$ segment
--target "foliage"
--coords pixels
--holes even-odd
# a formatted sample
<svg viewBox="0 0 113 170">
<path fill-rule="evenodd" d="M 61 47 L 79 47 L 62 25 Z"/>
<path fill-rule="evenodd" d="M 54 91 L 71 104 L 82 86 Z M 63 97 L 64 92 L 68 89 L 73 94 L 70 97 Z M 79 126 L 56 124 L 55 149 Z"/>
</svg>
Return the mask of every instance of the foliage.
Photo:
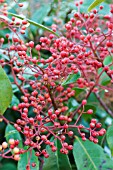
<svg viewBox="0 0 113 170">
<path fill-rule="evenodd" d="M 88 11 L 90 11 L 97 6 L 105 0 L 96 0 L 89 6 Z"/>
<path fill-rule="evenodd" d="M 108 170 L 113 170 L 113 126 L 112 122 L 113 114 L 113 36 L 113 0 L 90 0 L 78 1 L 68 0 L 57 1 L 59 0 L 44 0 L 20 1 L 0 0 L 0 170 L 10 169 L 17 170 L 51 170 L 49 169 L 58 170 Z"/>
<path fill-rule="evenodd" d="M 0 115 L 3 114 L 9 105 L 11 101 L 12 97 L 12 89 L 11 84 L 7 76 L 1 66 L 0 67 Z"/>
</svg>

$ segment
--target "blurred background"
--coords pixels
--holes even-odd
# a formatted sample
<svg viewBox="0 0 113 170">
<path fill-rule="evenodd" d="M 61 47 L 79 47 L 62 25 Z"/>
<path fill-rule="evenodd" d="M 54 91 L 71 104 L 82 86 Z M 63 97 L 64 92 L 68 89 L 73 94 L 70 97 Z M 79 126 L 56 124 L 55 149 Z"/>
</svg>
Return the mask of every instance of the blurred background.
<svg viewBox="0 0 113 170">
<path fill-rule="evenodd" d="M 69 20 L 77 10 L 75 3 L 79 2 L 80 1 L 70 0 L 27 0 L 21 1 L 6 0 L 6 1 L 8 5 L 8 10 L 9 12 L 25 16 L 30 19 L 41 24 L 50 28 L 54 24 L 56 24 L 60 34 L 64 34 L 64 24 L 69 21 Z M 109 126 L 112 122 L 112 118 L 103 110 L 95 96 L 91 95 L 88 100 L 91 105 L 93 105 L 92 107 L 95 112 L 95 117 L 102 123 L 105 128 Z M 36 45 L 39 41 L 40 36 L 45 36 L 49 33 L 48 32 L 38 28 L 38 27 L 32 25 L 28 25 L 25 35 L 21 35 L 21 38 L 26 42 L 30 42 L 28 41 L 33 40 Z M 17 162 L 13 161 L 14 160 L 4 159 L 0 158 L 0 170 L 16 170 L 17 168 Z M 109 94 L 107 90 L 103 92 L 102 93 L 103 99 L 107 105 L 112 111 L 113 109 L 113 94 Z M 5 112 L 5 117 L 10 120 L 14 121 L 19 117 L 18 113 L 17 113 L 10 108 Z M 16 105 L 19 103 L 20 95 L 17 88 L 14 86 L 13 88 L 14 94 L 11 106 Z M 2 143 L 5 139 L 5 132 L 6 124 L 2 122 L 1 124 L 0 122 L 0 143 Z M 109 14 L 109 4 L 113 1 L 109 0 L 107 0 L 102 4 L 104 5 L 104 9 L 100 12 L 100 15 L 105 14 Z M 89 6 L 93 1 L 94 0 L 84 0 L 84 4 L 80 7 L 81 12 L 87 13 L 87 10 Z M 0 38 L 3 37 L 5 38 L 5 34 L 6 33 L 12 34 L 8 29 L 2 30 L 2 24 L 0 24 Z M 78 102 L 79 102 L 84 94 L 84 90 L 81 90 L 76 97 Z M 100 139 L 101 143 L 99 144 L 103 145 L 108 155 L 110 151 L 104 142 L 103 143 L 104 139 Z M 72 164 L 73 170 L 76 170 L 76 167 L 74 163 L 71 153 L 70 154 L 70 160 Z M 4 68 L 9 76 L 10 80 L 12 80 L 9 67 L 8 66 Z M 89 119 L 86 115 L 83 120 L 83 124 L 88 125 L 89 123 Z M 23 3 L 24 6 L 20 9 L 16 3 L 16 2 Z M 49 54 L 48 53 L 44 51 L 41 55 L 46 58 Z M 7 40 L 5 39 L 5 41 L 4 45 L 7 46 Z M 33 56 L 36 56 L 35 51 L 33 51 Z M 106 82 L 109 81 L 106 78 Z M 1 57 L 1 52 L 0 54 L 0 59 Z"/>
</svg>

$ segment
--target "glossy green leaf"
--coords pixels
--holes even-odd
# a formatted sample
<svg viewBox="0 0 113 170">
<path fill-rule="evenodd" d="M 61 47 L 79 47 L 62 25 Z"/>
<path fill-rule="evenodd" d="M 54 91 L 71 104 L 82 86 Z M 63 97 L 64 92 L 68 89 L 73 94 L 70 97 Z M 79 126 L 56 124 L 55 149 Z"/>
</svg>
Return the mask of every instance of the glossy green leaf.
<svg viewBox="0 0 113 170">
<path fill-rule="evenodd" d="M 89 141 L 88 140 L 84 142 L 80 138 L 76 137 L 76 139 L 74 145 L 73 153 L 75 162 L 76 162 L 77 168 L 77 170 L 97 170 L 101 169 L 102 170 L 109 170 L 107 169 L 112 170 L 113 168 L 113 161 L 108 157 L 109 156 L 105 154 L 103 148 L 102 148 L 97 144 L 95 144 Z"/>
<path fill-rule="evenodd" d="M 16 165 L 12 163 L 8 162 L 10 163 L 1 164 L 0 169 L 1 170 L 17 170 L 16 167 Z"/>
<path fill-rule="evenodd" d="M 12 107 L 13 106 L 17 106 L 19 103 L 19 99 L 14 95 L 13 94 L 12 100 L 10 106 Z"/>
<path fill-rule="evenodd" d="M 23 148 L 22 139 L 20 133 L 10 124 L 8 124 L 5 131 L 5 136 L 8 143 L 9 139 L 14 138 L 12 139 L 19 140 L 19 147 L 22 148 Z"/>
<path fill-rule="evenodd" d="M 103 63 L 105 64 L 103 65 L 108 65 L 112 63 L 113 59 L 111 56 L 107 56 L 107 58 L 106 56 Z"/>
<path fill-rule="evenodd" d="M 112 3 L 112 0 L 105 0 L 105 2 L 109 4 Z"/>
<path fill-rule="evenodd" d="M 107 72 L 103 72 L 103 73 L 100 78 L 100 84 L 104 86 L 108 85 L 109 84 L 111 79 L 110 78 L 106 73 Z"/>
<path fill-rule="evenodd" d="M 0 115 L 4 114 L 5 111 L 9 105 L 12 99 L 12 87 L 10 82 L 5 72 L 0 65 Z"/>
<path fill-rule="evenodd" d="M 104 1 L 106 0 L 96 0 L 89 6 L 88 11 L 90 11 L 97 6 Z"/>
<path fill-rule="evenodd" d="M 46 159 L 45 157 L 44 161 L 44 165 L 43 170 L 72 170 L 69 160 L 68 156 L 60 153 L 61 144 L 60 143 L 57 139 L 55 143 L 57 145 L 55 146 L 59 149 L 55 152 L 52 152 L 50 146 L 47 146 L 46 149 L 50 156 L 48 156 L 50 157 Z"/>
<path fill-rule="evenodd" d="M 100 78 L 100 84 L 104 86 L 105 86 L 109 84 L 111 79 L 110 78 L 107 74 L 106 72 L 103 72 Z M 107 56 L 104 60 L 103 63 L 104 65 L 108 65 L 112 63 L 113 58 L 111 56 Z M 99 74 L 102 70 L 102 69 L 101 67 L 98 71 Z M 112 70 L 113 69 L 111 65 L 110 69 Z"/>
<path fill-rule="evenodd" d="M 67 78 L 62 84 L 62 86 L 70 84 L 76 82 L 77 80 L 81 75 L 80 70 L 78 73 L 74 74 L 70 74 Z"/>
<path fill-rule="evenodd" d="M 91 104 L 94 103 L 95 100 L 96 105 L 98 103 L 98 99 L 96 97 L 94 93 L 91 93 L 89 97 L 88 98 L 87 102 L 89 103 L 87 104 Z"/>
<path fill-rule="evenodd" d="M 84 112 L 86 112 L 90 109 L 94 110 L 93 111 L 93 115 L 96 111 L 96 106 L 87 104 L 87 105 L 84 106 Z"/>
<path fill-rule="evenodd" d="M 83 88 L 74 87 L 73 90 L 75 90 L 75 96 L 77 96 L 81 93 L 85 93 L 85 89 Z"/>
<path fill-rule="evenodd" d="M 71 112 L 75 110 L 79 105 L 79 103 L 74 99 L 76 98 L 73 97 L 69 98 L 68 103 L 69 112 Z"/>
<path fill-rule="evenodd" d="M 29 151 L 21 155 L 21 159 L 18 161 L 17 170 L 26 170 L 26 166 L 28 163 L 29 157 L 30 159 L 30 170 L 39 170 L 39 163 L 38 158 L 39 157 L 35 156 L 35 152 L 33 149 L 31 152 Z M 37 165 L 34 167 L 32 167 L 32 163 L 35 163 Z M 27 147 L 23 148 L 26 149 L 26 148 Z"/>
<path fill-rule="evenodd" d="M 82 117 L 82 123 L 85 122 L 83 123 L 87 123 L 83 125 L 89 127 L 89 123 L 88 125 L 89 119 L 90 121 L 92 117 L 93 118 L 96 112 L 96 108 L 97 110 L 96 106 L 88 104 L 84 106 L 84 113 L 85 111 L 86 113 L 83 114 Z M 89 109 L 92 109 L 93 111 L 93 113 L 91 114 L 87 114 L 87 112 Z"/>
<path fill-rule="evenodd" d="M 113 125 L 109 127 L 107 131 L 107 142 L 111 151 L 112 157 L 113 155 Z"/>
<path fill-rule="evenodd" d="M 21 16 L 10 12 L 7 13 L 10 15 L 16 17 L 23 20 L 24 19 L 25 19 L 31 24 L 44 30 L 45 31 L 51 32 L 51 33 L 56 35 L 57 36 L 59 35 L 53 31 L 45 26 L 36 22 Z"/>
</svg>

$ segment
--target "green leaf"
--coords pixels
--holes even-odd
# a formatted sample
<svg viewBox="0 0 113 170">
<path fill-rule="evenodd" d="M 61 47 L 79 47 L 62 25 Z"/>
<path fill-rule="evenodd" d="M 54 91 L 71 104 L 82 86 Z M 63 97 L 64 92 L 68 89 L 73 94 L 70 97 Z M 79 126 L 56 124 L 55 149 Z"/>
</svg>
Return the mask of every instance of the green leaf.
<svg viewBox="0 0 113 170">
<path fill-rule="evenodd" d="M 53 31 L 45 26 L 36 22 L 21 16 L 10 12 L 7 13 L 10 15 L 16 17 L 23 20 L 24 19 L 26 19 L 29 23 L 42 29 L 46 31 L 51 32 L 51 33 L 56 35 L 57 36 L 59 35 Z"/>
<path fill-rule="evenodd" d="M 41 22 L 43 22 L 45 17 L 46 17 L 49 12 L 51 8 L 51 4 L 50 3 L 48 4 L 42 5 L 39 9 L 35 11 L 31 18 L 31 20 L 32 20 L 41 24 L 43 23 Z M 38 17 L 37 18 L 37 16 L 38 16 Z"/>
<path fill-rule="evenodd" d="M 102 15 L 106 15 L 110 13 L 110 8 L 108 3 L 104 2 L 102 2 L 102 6 L 104 6 L 103 10 L 99 10 L 99 6 L 98 6 L 94 8 L 98 10 L 98 14 L 104 16 Z M 84 0 L 84 2 L 81 6 L 80 8 L 80 12 L 84 13 L 88 13 L 88 7 L 95 1 L 93 0 Z M 99 1 L 100 1 L 101 0 L 99 0 Z M 76 10 L 77 10 L 77 9 L 76 8 Z"/>
<path fill-rule="evenodd" d="M 50 158 L 45 158 L 44 161 L 44 165 L 43 170 L 72 170 L 69 160 L 68 156 L 60 153 L 61 144 L 60 144 L 59 140 L 56 140 L 55 145 L 56 143 L 56 147 L 59 149 L 55 152 L 52 152 L 50 146 L 47 146 L 46 149 L 50 156 L 48 157 Z"/>
<path fill-rule="evenodd" d="M 71 112 L 75 110 L 79 105 L 79 103 L 74 99 L 76 98 L 71 97 L 70 99 L 69 97 L 68 104 L 69 112 Z"/>
<path fill-rule="evenodd" d="M 74 87 L 73 90 L 75 90 L 75 96 L 77 96 L 81 93 L 84 92 L 85 93 L 86 92 L 84 88 L 82 88 Z"/>
<path fill-rule="evenodd" d="M 29 157 L 30 159 L 30 170 L 39 170 L 39 162 L 37 156 L 35 156 L 35 152 L 33 149 L 30 154 L 30 151 L 27 152 L 21 155 L 21 158 L 18 162 L 17 170 L 26 170 L 26 166 L 28 163 Z M 35 163 L 37 165 L 34 167 L 32 167 L 32 163 Z M 26 148 L 27 147 L 23 148 L 26 149 Z"/>
<path fill-rule="evenodd" d="M 109 56 L 108 56 L 104 59 L 104 63 L 103 61 L 104 65 L 108 65 L 112 63 L 113 61 L 113 57 Z"/>
<path fill-rule="evenodd" d="M 96 111 L 96 107 L 93 105 L 88 104 L 84 106 L 84 112 L 86 112 L 90 109 L 94 110 L 93 111 L 93 115 Z"/>
<path fill-rule="evenodd" d="M 100 84 L 104 86 L 108 85 L 109 84 L 111 79 L 110 78 L 106 73 L 107 72 L 103 72 L 100 78 Z M 107 65 L 111 64 L 113 60 L 113 58 L 111 56 L 107 56 L 104 60 L 103 64 L 106 66 Z M 98 71 L 100 72 L 98 72 L 99 74 L 102 70 L 102 69 L 101 67 Z M 113 69 L 111 65 L 110 69 L 112 70 Z"/>
<path fill-rule="evenodd" d="M 89 103 L 87 104 L 94 104 L 92 103 L 96 104 L 95 103 L 97 104 L 98 103 L 98 99 L 96 97 L 94 93 L 91 93 L 89 97 L 88 98 L 87 102 Z"/>
<path fill-rule="evenodd" d="M 111 151 L 112 157 L 113 155 L 113 125 L 109 127 L 107 131 L 107 142 Z"/>
<path fill-rule="evenodd" d="M 90 11 L 97 6 L 104 1 L 106 0 L 96 0 L 89 6 L 88 11 Z"/>
<path fill-rule="evenodd" d="M 49 12 L 51 8 L 50 7 L 50 3 L 48 4 L 42 5 L 39 9 L 35 11 L 31 18 L 31 20 L 32 20 L 40 24 L 42 24 L 42 23 Z M 31 25 L 31 27 L 30 27 L 32 31 L 32 32 L 36 34 L 37 32 L 37 28 L 35 26 Z"/>
<path fill-rule="evenodd" d="M 109 77 L 107 75 L 104 80 L 103 78 L 102 82 L 101 80 L 101 85 L 105 86 L 109 84 L 111 82 Z"/>
<path fill-rule="evenodd" d="M 105 0 L 106 3 L 111 4 L 112 2 L 112 0 Z"/>
<path fill-rule="evenodd" d="M 22 148 L 23 148 L 22 139 L 20 133 L 10 124 L 8 124 L 5 131 L 5 136 L 8 143 L 9 139 L 14 138 L 12 139 L 19 140 L 19 147 Z"/>
<path fill-rule="evenodd" d="M 109 84 L 111 79 L 110 78 L 106 73 L 107 72 L 103 72 L 100 78 L 100 84 L 104 86 L 108 85 Z"/>
<path fill-rule="evenodd" d="M 2 113 L 3 115 L 5 111 L 9 105 L 12 99 L 12 87 L 10 82 L 4 70 L 3 70 L 1 66 L 0 67 L 0 116 Z"/>
<path fill-rule="evenodd" d="M 0 166 L 0 170 L 16 170 L 16 165 L 12 163 L 4 163 L 6 164 L 3 164 Z"/>
<path fill-rule="evenodd" d="M 19 103 L 19 99 L 14 95 L 13 94 L 12 100 L 10 106 L 12 107 L 13 106 L 17 106 Z"/>
<path fill-rule="evenodd" d="M 76 138 L 76 142 L 75 140 L 73 152 L 74 157 L 77 167 L 78 170 L 97 170 L 101 169 L 104 170 L 110 169 L 112 170 L 113 168 L 113 161 L 108 157 L 109 156 L 105 154 L 103 148 L 102 148 L 97 144 L 95 144 L 89 141 L 85 141 L 85 142 L 80 139 L 77 136 Z"/>
<path fill-rule="evenodd" d="M 6 21 L 12 22 L 11 21 L 8 17 L 7 17 L 4 15 L 0 15 L 0 18 Z"/>
<path fill-rule="evenodd" d="M 80 70 L 78 73 L 74 74 L 70 74 L 67 78 L 62 84 L 62 86 L 70 84 L 76 82 L 77 80 L 81 75 Z"/>
<path fill-rule="evenodd" d="M 96 106 L 88 104 L 84 106 L 84 112 L 86 112 L 90 109 L 94 110 L 93 111 L 93 114 L 88 114 L 86 113 L 82 115 L 82 121 L 85 123 L 88 123 L 90 119 L 93 118 L 95 113 L 96 113 L 96 108 L 97 110 Z M 83 125 L 86 126 L 85 124 Z M 86 125 L 89 126 L 88 124 Z"/>
</svg>

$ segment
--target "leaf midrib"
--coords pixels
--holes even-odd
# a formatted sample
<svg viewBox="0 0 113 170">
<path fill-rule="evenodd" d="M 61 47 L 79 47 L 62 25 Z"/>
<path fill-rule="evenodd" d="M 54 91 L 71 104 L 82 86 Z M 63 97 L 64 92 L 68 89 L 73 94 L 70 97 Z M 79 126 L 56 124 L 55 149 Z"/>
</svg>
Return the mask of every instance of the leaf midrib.
<svg viewBox="0 0 113 170">
<path fill-rule="evenodd" d="M 93 166 L 94 166 L 95 170 L 98 170 L 95 164 L 90 156 L 85 148 L 77 136 L 76 138 L 80 144 L 84 151 L 88 157 Z"/>
</svg>

